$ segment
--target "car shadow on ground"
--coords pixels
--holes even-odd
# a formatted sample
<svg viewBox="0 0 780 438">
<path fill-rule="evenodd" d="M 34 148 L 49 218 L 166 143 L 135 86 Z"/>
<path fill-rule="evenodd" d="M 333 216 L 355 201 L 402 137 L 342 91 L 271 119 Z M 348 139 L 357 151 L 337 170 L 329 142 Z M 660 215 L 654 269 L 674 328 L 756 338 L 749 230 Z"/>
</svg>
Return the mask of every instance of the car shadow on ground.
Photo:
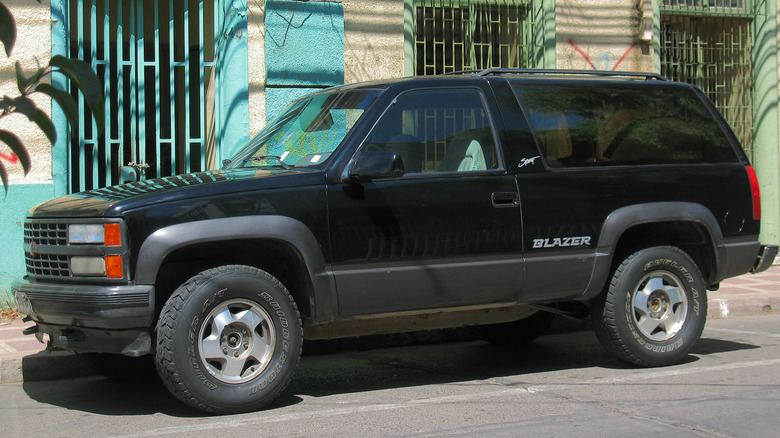
<svg viewBox="0 0 780 438">
<path fill-rule="evenodd" d="M 282 395 L 267 410 L 279 409 L 299 403 L 305 397 L 323 397 L 332 395 L 410 387 L 466 382 L 512 376 L 522 381 L 527 375 L 529 384 L 534 384 L 533 374 L 538 373 L 589 368 L 622 369 L 633 368 L 614 358 L 602 348 L 592 331 L 575 331 L 546 335 L 525 346 L 495 346 L 479 340 L 436 336 L 430 339 L 396 339 L 390 342 L 379 342 L 374 338 L 330 345 L 304 348 L 310 352 L 304 355 L 292 380 Z M 30 397 L 39 402 L 60 406 L 74 410 L 109 415 L 145 415 L 157 413 L 178 417 L 196 417 L 207 415 L 187 407 L 170 394 L 160 380 L 156 376 L 140 380 L 120 381 L 99 377 L 90 377 L 39 382 L 24 382 L 24 389 Z M 684 362 L 695 362 L 699 356 L 755 348 L 759 346 L 707 338 L 703 338 Z"/>
<path fill-rule="evenodd" d="M 762 348 L 759 346 L 755 345 L 723 340 L 710 338 L 701 338 L 691 352 L 691 354 L 698 355 L 706 355 L 744 350 L 748 350 Z"/>
</svg>

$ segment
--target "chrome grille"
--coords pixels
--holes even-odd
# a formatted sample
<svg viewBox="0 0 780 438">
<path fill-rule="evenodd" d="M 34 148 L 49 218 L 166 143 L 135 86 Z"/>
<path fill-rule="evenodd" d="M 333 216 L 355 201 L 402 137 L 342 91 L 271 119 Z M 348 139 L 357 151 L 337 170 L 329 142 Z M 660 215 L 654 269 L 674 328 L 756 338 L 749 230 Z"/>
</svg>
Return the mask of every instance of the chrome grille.
<svg viewBox="0 0 780 438">
<path fill-rule="evenodd" d="M 63 223 L 56 223 L 26 222 L 24 225 L 24 243 L 28 244 L 45 245 L 67 245 L 67 224 Z"/>
<path fill-rule="evenodd" d="M 57 246 L 67 246 L 67 223 L 41 222 L 24 222 L 24 242 L 26 267 L 28 274 L 40 277 L 70 277 L 69 262 L 68 256 L 41 252 L 42 247 Z"/>
<path fill-rule="evenodd" d="M 27 272 L 32 275 L 41 276 L 69 277 L 70 275 L 68 257 L 63 255 L 43 254 L 34 254 L 25 253 Z"/>
</svg>

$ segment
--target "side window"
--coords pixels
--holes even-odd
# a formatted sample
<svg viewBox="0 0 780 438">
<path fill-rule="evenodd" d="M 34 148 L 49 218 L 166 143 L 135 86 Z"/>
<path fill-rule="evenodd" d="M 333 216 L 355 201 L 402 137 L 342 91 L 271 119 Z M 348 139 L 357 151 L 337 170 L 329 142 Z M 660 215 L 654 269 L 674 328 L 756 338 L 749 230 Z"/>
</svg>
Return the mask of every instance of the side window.
<svg viewBox="0 0 780 438">
<path fill-rule="evenodd" d="M 453 172 L 466 172 L 499 168 L 496 145 L 482 97 L 477 89 L 446 90 L 430 89 L 412 91 L 400 94 L 379 120 L 363 146 L 364 150 L 377 150 L 397 152 L 402 158 L 406 173 Z"/>
<path fill-rule="evenodd" d="M 737 156 L 726 135 L 702 101 L 691 89 L 680 87 L 658 87 L 612 84 L 608 87 L 590 84 L 570 85 L 514 83 L 513 88 L 529 121 L 547 163 L 552 167 L 569 167 L 681 163 L 716 163 L 737 161 Z"/>
</svg>

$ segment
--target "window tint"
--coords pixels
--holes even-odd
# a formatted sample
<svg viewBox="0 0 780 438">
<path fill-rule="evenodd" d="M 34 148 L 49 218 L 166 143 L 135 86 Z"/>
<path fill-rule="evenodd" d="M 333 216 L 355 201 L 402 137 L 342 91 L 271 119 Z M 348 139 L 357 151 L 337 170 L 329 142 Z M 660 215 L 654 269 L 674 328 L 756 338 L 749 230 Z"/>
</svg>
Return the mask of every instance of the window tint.
<svg viewBox="0 0 780 438">
<path fill-rule="evenodd" d="M 548 164 L 553 167 L 569 167 L 598 165 L 735 162 L 738 158 L 727 137 L 696 93 L 687 87 L 638 87 L 625 84 L 593 85 L 544 85 L 513 83 L 513 89 L 524 110 Z"/>
<path fill-rule="evenodd" d="M 399 96 L 383 115 L 364 144 L 364 150 L 377 150 L 397 152 L 402 158 L 406 173 L 439 172 L 461 172 L 492 169 L 497 168 L 496 146 L 482 98 L 477 89 L 448 90 L 433 90 L 407 91 Z"/>
</svg>

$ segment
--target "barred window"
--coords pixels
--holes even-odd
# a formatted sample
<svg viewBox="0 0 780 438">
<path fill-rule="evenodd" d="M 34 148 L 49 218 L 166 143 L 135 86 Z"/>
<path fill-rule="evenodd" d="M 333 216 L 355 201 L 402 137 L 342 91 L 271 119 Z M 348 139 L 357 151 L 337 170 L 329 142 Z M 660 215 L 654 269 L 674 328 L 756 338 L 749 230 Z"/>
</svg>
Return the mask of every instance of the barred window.
<svg viewBox="0 0 780 438">
<path fill-rule="evenodd" d="M 539 52 L 544 47 L 539 41 L 542 36 L 540 17 L 544 11 L 532 0 L 415 0 L 415 75 L 432 75 L 464 70 L 476 70 L 490 68 L 519 68 L 532 67 L 539 57 Z"/>
<path fill-rule="evenodd" d="M 714 102 L 736 134 L 747 154 L 752 160 L 752 150 L 754 123 L 753 114 L 754 76 L 752 54 L 754 43 L 753 35 L 754 17 L 752 2 L 748 0 L 721 0 L 717 1 L 685 0 L 665 0 L 661 6 L 660 29 L 660 48 L 661 74 L 673 80 L 695 84 Z"/>
</svg>

